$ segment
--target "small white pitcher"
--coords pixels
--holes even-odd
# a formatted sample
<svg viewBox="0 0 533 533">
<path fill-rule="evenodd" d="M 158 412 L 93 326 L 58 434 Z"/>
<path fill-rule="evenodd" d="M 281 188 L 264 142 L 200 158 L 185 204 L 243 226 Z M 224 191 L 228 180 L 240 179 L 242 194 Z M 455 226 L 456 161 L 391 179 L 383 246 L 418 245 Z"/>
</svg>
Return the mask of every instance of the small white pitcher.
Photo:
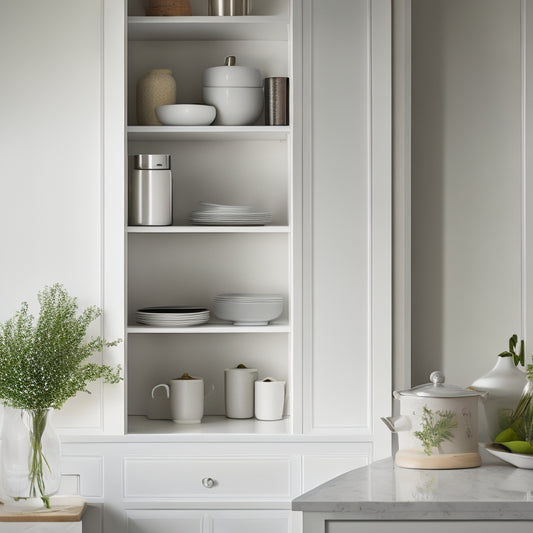
<svg viewBox="0 0 533 533">
<path fill-rule="evenodd" d="M 169 382 L 170 386 L 164 383 L 154 386 L 151 393 L 152 398 L 154 398 L 154 393 L 159 387 L 163 387 L 166 391 L 167 398 L 170 400 L 170 409 L 172 420 L 178 424 L 187 424 L 200 423 L 204 413 L 204 398 L 205 394 L 204 387 L 204 380 L 199 377 L 195 377 L 185 373 L 180 378 L 174 379 Z M 215 386 L 212 386 L 213 391 Z"/>
</svg>

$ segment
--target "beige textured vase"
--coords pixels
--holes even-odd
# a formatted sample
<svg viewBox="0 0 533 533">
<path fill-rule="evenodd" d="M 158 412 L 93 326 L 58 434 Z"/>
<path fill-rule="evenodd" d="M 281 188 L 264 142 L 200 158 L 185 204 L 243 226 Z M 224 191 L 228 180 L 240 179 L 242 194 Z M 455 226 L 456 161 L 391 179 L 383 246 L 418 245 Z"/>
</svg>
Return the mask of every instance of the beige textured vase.
<svg viewBox="0 0 533 533">
<path fill-rule="evenodd" d="M 155 112 L 155 108 L 160 105 L 171 104 L 176 104 L 176 82 L 170 69 L 152 69 L 138 80 L 136 92 L 137 116 L 137 121 L 139 125 L 161 125 Z"/>
</svg>

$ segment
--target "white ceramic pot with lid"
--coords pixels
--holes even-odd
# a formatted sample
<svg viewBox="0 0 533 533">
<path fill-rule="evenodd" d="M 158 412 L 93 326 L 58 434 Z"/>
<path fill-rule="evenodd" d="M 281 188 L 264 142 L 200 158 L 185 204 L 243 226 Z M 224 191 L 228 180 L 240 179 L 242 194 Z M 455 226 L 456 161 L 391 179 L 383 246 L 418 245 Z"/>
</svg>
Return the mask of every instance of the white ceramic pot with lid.
<svg viewBox="0 0 533 533">
<path fill-rule="evenodd" d="M 206 104 L 213 105 L 217 110 L 215 124 L 224 125 L 249 125 L 255 123 L 261 114 L 264 104 L 261 72 L 257 68 L 237 65 L 235 56 L 227 56 L 223 66 L 210 67 L 204 70 L 203 77 L 203 99 Z"/>
<path fill-rule="evenodd" d="M 240 364 L 234 368 L 225 369 L 224 374 L 225 396 L 225 405 L 226 417 L 230 418 L 243 419 L 252 418 L 254 415 L 254 384 L 258 377 L 258 370 L 254 368 L 247 368 L 244 364 Z"/>
<path fill-rule="evenodd" d="M 481 459 L 478 449 L 478 398 L 484 397 L 486 393 L 466 388 L 445 384 L 445 377 L 441 372 L 435 371 L 430 376 L 430 382 L 404 391 L 394 391 L 393 396 L 400 401 L 400 416 L 381 418 L 391 431 L 398 434 L 398 450 L 395 456 L 395 465 L 408 468 L 435 469 L 468 468 L 481 466 Z"/>
</svg>

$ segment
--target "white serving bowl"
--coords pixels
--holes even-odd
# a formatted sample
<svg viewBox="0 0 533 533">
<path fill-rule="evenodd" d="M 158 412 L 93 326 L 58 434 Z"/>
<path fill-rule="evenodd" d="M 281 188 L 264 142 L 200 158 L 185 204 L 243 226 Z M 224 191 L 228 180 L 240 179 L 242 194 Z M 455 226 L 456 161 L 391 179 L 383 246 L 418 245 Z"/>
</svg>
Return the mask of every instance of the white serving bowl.
<svg viewBox="0 0 533 533">
<path fill-rule="evenodd" d="M 226 301 L 218 301 L 215 299 L 213 303 L 213 312 L 218 318 L 230 321 L 237 325 L 267 325 L 269 321 L 273 320 L 279 317 L 283 310 L 283 300 L 276 300 L 260 302 Z"/>
<path fill-rule="evenodd" d="M 169 104 L 165 105 L 157 106 L 155 110 L 160 121 L 165 125 L 188 126 L 194 126 L 209 125 L 215 120 L 216 114 L 216 109 L 213 105 L 191 104 Z"/>
<path fill-rule="evenodd" d="M 259 117 L 263 109 L 264 101 L 263 91 L 262 87 L 209 87 L 203 86 L 203 99 L 205 103 L 215 106 L 216 110 L 216 123 L 222 125 L 249 125 L 255 123 Z"/>
</svg>

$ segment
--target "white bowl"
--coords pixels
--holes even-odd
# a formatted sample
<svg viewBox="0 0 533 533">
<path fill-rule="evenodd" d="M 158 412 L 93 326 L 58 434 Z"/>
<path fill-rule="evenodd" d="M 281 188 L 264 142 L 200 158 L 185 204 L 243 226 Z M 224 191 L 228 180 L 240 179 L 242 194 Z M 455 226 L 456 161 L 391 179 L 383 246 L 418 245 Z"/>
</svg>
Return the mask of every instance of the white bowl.
<svg viewBox="0 0 533 533">
<path fill-rule="evenodd" d="M 217 112 L 216 117 L 216 123 L 222 125 L 249 125 L 254 123 L 259 117 L 263 109 L 264 102 L 263 89 L 260 87 L 203 87 L 203 100 L 208 104 L 215 106 Z"/>
<path fill-rule="evenodd" d="M 209 125 L 215 120 L 216 114 L 216 108 L 211 105 L 193 104 L 171 104 L 165 105 L 157 106 L 155 110 L 159 119 L 164 125 L 191 126 Z"/>
<path fill-rule="evenodd" d="M 213 303 L 213 312 L 218 318 L 230 321 L 237 325 L 267 325 L 269 321 L 273 320 L 279 317 L 283 310 L 283 301 L 244 302 L 238 301 L 218 301 L 215 299 Z"/>
</svg>

